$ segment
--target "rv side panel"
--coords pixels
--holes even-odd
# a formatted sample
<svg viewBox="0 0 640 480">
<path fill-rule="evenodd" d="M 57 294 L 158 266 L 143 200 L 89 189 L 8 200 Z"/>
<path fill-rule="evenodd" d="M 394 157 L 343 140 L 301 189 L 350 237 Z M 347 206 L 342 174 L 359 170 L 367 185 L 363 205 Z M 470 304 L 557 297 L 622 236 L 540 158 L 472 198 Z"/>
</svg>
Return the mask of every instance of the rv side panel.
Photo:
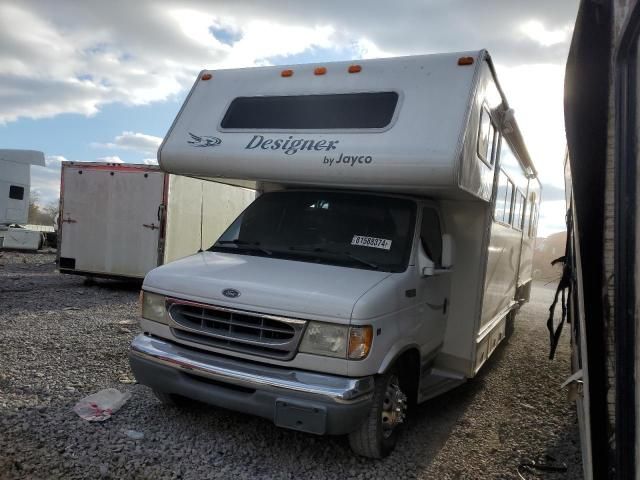
<svg viewBox="0 0 640 480">
<path fill-rule="evenodd" d="M 481 304 L 482 286 L 486 256 L 484 241 L 487 235 L 487 225 L 486 220 L 489 216 L 490 204 L 482 202 L 442 201 L 441 206 L 448 231 L 455 239 L 455 263 L 453 267 L 447 324 L 443 348 L 437 359 L 438 366 L 456 371 L 469 377 L 473 376 L 474 345 L 479 317 L 478 312 Z"/>
<path fill-rule="evenodd" d="M 499 153 L 496 162 L 496 175 L 490 238 L 487 250 L 487 260 L 480 323 L 477 335 L 476 370 L 483 364 L 497 345 L 504 337 L 506 316 L 516 304 L 515 297 L 521 257 L 525 204 L 528 187 L 528 179 L 514 149 L 503 136 L 500 143 Z"/>
<path fill-rule="evenodd" d="M 28 211 L 30 187 L 30 165 L 11 162 L 0 159 L 0 168 L 2 176 L 0 179 L 0 224 L 26 223 L 28 218 Z"/>
<path fill-rule="evenodd" d="M 174 260 L 196 253 L 201 247 L 201 214 L 203 185 L 206 181 L 192 178 L 167 174 L 169 183 L 167 195 L 164 254 L 162 263 L 168 263 Z M 206 240 L 210 239 L 207 232 L 203 232 Z M 204 243 L 206 249 L 206 241 Z"/>
<path fill-rule="evenodd" d="M 531 179 L 529 183 L 528 194 L 525 210 L 523 230 L 522 250 L 520 262 L 520 269 L 518 277 L 518 288 L 532 281 L 533 277 L 533 256 L 537 231 L 537 227 L 541 197 L 541 191 L 539 179 Z"/>
<path fill-rule="evenodd" d="M 246 206 L 255 199 L 255 191 L 239 187 L 184 176 L 170 175 L 168 197 L 164 263 L 172 261 L 195 253 L 199 250 L 209 248 Z"/>
</svg>

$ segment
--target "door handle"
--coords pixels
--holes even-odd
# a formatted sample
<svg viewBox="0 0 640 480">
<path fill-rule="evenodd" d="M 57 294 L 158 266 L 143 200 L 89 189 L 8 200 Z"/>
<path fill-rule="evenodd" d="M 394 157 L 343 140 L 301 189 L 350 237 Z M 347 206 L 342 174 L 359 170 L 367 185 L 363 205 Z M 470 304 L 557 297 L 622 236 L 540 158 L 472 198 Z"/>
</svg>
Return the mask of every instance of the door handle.
<svg viewBox="0 0 640 480">
<path fill-rule="evenodd" d="M 159 229 L 160 227 L 155 225 L 154 223 L 150 224 L 143 224 L 143 227 L 148 228 L 152 230 Z"/>
<path fill-rule="evenodd" d="M 65 220 L 64 218 L 60 221 L 63 223 L 77 223 L 77 220 L 73 219 L 69 217 L 68 216 Z"/>
</svg>

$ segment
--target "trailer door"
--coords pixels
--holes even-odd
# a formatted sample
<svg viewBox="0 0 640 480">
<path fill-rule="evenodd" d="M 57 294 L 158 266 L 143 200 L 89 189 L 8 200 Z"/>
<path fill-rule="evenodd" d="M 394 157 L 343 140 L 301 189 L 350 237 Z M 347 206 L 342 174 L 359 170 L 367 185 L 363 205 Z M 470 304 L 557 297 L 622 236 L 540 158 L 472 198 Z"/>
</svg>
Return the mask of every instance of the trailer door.
<svg viewBox="0 0 640 480">
<path fill-rule="evenodd" d="M 159 221 L 159 208 L 163 202 L 164 180 L 165 174 L 157 170 L 120 166 L 96 166 L 83 168 L 80 164 L 63 170 L 62 214 L 60 220 L 60 270 L 111 276 L 143 277 L 150 270 L 158 265 Z"/>
</svg>

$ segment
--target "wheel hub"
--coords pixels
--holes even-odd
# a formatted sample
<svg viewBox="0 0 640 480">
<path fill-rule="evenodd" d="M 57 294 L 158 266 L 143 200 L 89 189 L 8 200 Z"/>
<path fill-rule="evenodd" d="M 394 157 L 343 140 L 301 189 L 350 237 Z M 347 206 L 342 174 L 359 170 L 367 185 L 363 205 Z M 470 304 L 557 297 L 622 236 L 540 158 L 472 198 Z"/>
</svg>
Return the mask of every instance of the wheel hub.
<svg viewBox="0 0 640 480">
<path fill-rule="evenodd" d="M 397 376 L 393 376 L 390 380 L 385 393 L 382 409 L 382 418 L 383 434 L 385 438 L 389 437 L 397 426 L 404 422 L 406 416 L 407 406 L 407 398 L 400 388 Z"/>
</svg>

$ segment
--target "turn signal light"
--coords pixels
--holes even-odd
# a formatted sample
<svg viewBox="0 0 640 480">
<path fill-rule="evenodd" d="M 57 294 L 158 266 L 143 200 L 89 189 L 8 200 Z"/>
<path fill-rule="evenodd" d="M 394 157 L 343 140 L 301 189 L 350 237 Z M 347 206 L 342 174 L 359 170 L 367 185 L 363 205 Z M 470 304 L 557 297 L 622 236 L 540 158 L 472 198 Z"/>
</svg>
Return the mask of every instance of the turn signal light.
<svg viewBox="0 0 640 480">
<path fill-rule="evenodd" d="M 206 73 L 202 75 L 201 80 L 206 81 L 211 79 L 212 78 L 212 74 L 208 73 Z"/>
<path fill-rule="evenodd" d="M 357 360 L 365 358 L 368 354 L 371 348 L 373 336 L 373 330 L 371 326 L 359 326 L 357 327 L 351 327 L 349 330 L 348 358 Z"/>
<path fill-rule="evenodd" d="M 363 68 L 359 65 L 352 65 L 348 67 L 348 73 L 359 73 L 362 69 Z"/>
<path fill-rule="evenodd" d="M 289 77 L 293 76 L 293 70 L 289 69 L 286 69 L 281 71 L 281 76 L 284 77 Z"/>
<path fill-rule="evenodd" d="M 327 68 L 325 67 L 316 67 L 314 70 L 314 74 L 317 75 L 322 75 L 326 74 L 327 70 Z"/>
<path fill-rule="evenodd" d="M 462 66 L 467 65 L 472 65 L 474 62 L 474 58 L 470 56 L 466 56 L 468 57 L 460 57 L 458 60 L 458 65 Z"/>
</svg>

